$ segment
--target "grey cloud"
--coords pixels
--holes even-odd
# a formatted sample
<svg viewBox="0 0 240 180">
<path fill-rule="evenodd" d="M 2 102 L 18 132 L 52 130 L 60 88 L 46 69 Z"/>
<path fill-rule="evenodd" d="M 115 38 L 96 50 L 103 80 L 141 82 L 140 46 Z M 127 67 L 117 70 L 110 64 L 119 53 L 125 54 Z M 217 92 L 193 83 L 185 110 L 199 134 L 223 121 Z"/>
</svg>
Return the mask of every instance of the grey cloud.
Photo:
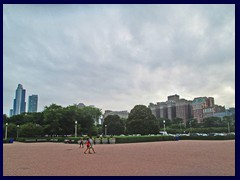
<svg viewBox="0 0 240 180">
<path fill-rule="evenodd" d="M 165 99 L 168 95 L 177 93 L 181 96 L 192 98 L 196 96 L 209 96 L 216 95 L 221 103 L 226 103 L 227 106 L 235 106 L 234 100 L 235 94 L 230 89 L 235 89 L 235 10 L 233 5 L 4 5 L 3 25 L 4 37 L 4 70 L 3 74 L 4 80 L 4 112 L 7 113 L 12 106 L 12 100 L 18 83 L 22 83 L 28 93 L 35 92 L 39 94 L 40 108 L 55 102 L 65 105 L 81 102 L 88 104 L 95 104 L 104 109 L 113 109 L 118 110 L 131 108 L 136 104 L 148 103 L 153 100 Z M 227 90 L 231 91 L 228 98 L 233 101 L 224 101 L 222 97 L 227 97 Z"/>
</svg>

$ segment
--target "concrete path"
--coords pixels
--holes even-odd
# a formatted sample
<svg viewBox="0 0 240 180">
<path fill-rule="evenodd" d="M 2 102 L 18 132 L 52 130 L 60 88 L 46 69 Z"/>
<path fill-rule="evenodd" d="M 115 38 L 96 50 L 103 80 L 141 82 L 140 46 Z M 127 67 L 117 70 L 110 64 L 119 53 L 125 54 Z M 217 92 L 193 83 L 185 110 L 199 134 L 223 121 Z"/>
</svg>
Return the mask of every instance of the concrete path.
<svg viewBox="0 0 240 180">
<path fill-rule="evenodd" d="M 21 143 L 15 142 L 12 144 L 3 144 L 3 175 L 6 176 L 235 176 L 235 140 L 219 141 L 204 141 L 182 140 L 174 141 L 142 143 L 118 144 L 99 144 L 95 145 L 96 154 L 83 154 L 84 149 L 80 148 L 78 144 L 50 143 Z"/>
</svg>

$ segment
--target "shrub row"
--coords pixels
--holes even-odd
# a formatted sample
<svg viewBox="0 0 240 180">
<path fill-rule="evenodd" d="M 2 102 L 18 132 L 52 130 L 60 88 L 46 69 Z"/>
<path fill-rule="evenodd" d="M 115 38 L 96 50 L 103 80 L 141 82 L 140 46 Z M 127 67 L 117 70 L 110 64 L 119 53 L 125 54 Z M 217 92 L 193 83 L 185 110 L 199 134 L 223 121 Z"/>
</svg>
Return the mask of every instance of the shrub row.
<svg viewBox="0 0 240 180">
<path fill-rule="evenodd" d="M 169 136 L 127 136 L 129 137 L 125 137 L 105 138 L 96 138 L 95 141 L 98 144 L 103 144 L 122 143 L 126 143 L 145 142 L 164 141 L 171 141 L 176 140 L 178 139 L 177 137 Z M 70 144 L 71 143 L 77 144 L 79 139 L 80 138 L 73 138 L 75 137 L 70 138 L 58 137 L 53 138 L 47 137 L 49 138 L 18 138 L 17 141 L 22 142 L 30 143 L 37 142 L 63 142 L 66 140 L 71 140 Z M 231 140 L 235 139 L 235 136 L 233 135 L 229 135 L 227 136 L 183 136 L 179 137 L 179 139 L 180 140 Z M 12 138 L 7 138 L 9 139 L 3 140 L 3 143 L 10 143 L 10 139 Z"/>
<path fill-rule="evenodd" d="M 116 143 L 127 143 L 142 142 L 147 142 L 162 141 L 171 141 L 175 140 L 175 137 L 169 136 L 131 136 L 129 137 L 116 137 Z"/>
<path fill-rule="evenodd" d="M 3 139 L 3 143 L 12 143 L 11 140 L 11 138 L 6 138 L 8 139 Z"/>
<path fill-rule="evenodd" d="M 62 142 L 74 144 L 77 144 L 80 139 L 78 136 L 78 138 L 72 137 L 53 137 L 55 138 L 51 137 L 47 137 L 49 138 L 20 138 L 16 139 L 16 141 L 29 143 L 40 142 Z M 100 144 L 110 144 L 115 143 L 115 138 L 111 138 L 110 137 L 106 138 L 95 138 L 95 143 Z M 88 137 L 84 137 L 83 140 L 85 141 L 87 138 Z"/>
<path fill-rule="evenodd" d="M 233 135 L 229 135 L 225 136 L 182 136 L 181 135 L 180 140 L 231 140 L 235 139 L 235 136 Z"/>
</svg>

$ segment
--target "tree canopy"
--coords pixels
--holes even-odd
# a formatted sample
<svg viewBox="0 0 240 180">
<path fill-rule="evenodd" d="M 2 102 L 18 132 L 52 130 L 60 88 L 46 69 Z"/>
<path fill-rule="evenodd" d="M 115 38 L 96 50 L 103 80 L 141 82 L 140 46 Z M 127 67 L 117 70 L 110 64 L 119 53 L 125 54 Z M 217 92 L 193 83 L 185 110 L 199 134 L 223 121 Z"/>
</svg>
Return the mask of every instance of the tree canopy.
<svg viewBox="0 0 240 180">
<path fill-rule="evenodd" d="M 150 109 L 143 105 L 136 105 L 130 112 L 129 116 L 127 120 L 126 129 L 128 134 L 144 134 L 142 135 L 149 134 L 155 134 L 159 133 L 159 123 L 158 123 L 156 118 L 152 113 Z"/>
<path fill-rule="evenodd" d="M 105 129 L 105 125 L 107 125 L 107 134 L 113 135 L 117 135 L 124 134 L 125 125 L 123 120 L 117 115 L 108 115 L 104 120 L 102 128 L 103 130 Z"/>
</svg>

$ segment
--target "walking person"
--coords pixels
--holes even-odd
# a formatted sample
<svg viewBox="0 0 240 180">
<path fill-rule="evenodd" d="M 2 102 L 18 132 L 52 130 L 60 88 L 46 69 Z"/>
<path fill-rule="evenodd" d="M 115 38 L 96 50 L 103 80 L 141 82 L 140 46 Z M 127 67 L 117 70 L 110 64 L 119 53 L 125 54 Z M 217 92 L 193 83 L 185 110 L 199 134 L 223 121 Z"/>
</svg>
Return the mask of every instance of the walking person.
<svg viewBox="0 0 240 180">
<path fill-rule="evenodd" d="M 88 138 L 86 142 L 86 147 L 87 145 L 86 151 L 85 149 L 84 154 L 86 154 L 87 150 L 89 154 L 91 154 L 90 149 L 91 144 L 89 138 Z"/>
<path fill-rule="evenodd" d="M 84 148 L 83 139 L 81 138 L 79 142 L 80 145 L 79 148 L 82 148 L 80 147 Z"/>
<path fill-rule="evenodd" d="M 95 151 L 93 145 L 94 141 L 93 143 L 92 137 L 89 138 L 90 144 L 90 149 L 92 149 L 95 154 Z"/>
</svg>

